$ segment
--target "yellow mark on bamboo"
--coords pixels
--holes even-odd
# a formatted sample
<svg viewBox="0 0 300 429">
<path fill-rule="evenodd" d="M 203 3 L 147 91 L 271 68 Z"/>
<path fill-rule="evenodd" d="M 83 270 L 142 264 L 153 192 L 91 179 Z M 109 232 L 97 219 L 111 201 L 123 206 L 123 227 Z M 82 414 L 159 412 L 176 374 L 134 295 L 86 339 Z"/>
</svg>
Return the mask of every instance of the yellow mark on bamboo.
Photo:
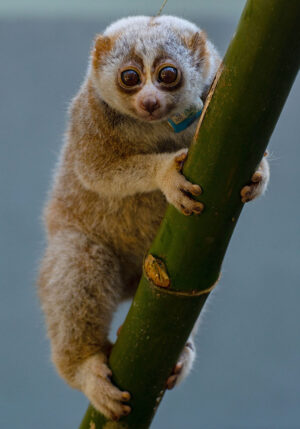
<svg viewBox="0 0 300 429">
<path fill-rule="evenodd" d="M 170 286 L 170 281 L 164 262 L 159 259 L 155 258 L 153 255 L 149 254 L 146 258 L 144 264 L 145 272 L 147 276 L 155 285 L 160 287 L 167 288 Z"/>
<path fill-rule="evenodd" d="M 90 428 L 88 429 L 96 429 L 96 425 L 95 424 L 91 419 L 90 424 Z"/>
</svg>

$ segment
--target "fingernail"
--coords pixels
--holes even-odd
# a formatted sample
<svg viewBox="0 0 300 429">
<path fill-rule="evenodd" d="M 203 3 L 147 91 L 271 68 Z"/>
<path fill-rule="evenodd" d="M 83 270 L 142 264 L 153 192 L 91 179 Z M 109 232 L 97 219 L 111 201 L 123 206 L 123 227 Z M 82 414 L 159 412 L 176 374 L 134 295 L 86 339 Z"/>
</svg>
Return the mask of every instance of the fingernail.
<svg viewBox="0 0 300 429">
<path fill-rule="evenodd" d="M 131 412 L 131 408 L 128 406 L 123 406 L 123 415 L 125 415 L 125 416 L 129 414 Z"/>
<path fill-rule="evenodd" d="M 197 214 L 201 214 L 203 210 L 203 207 L 196 207 L 195 209 L 194 207 L 194 212 Z"/>
<path fill-rule="evenodd" d="M 129 392 L 123 392 L 122 395 L 122 399 L 125 401 L 129 401 L 131 398 L 131 396 Z"/>
<path fill-rule="evenodd" d="M 202 190 L 200 186 L 196 185 L 193 186 L 193 191 L 195 195 L 200 195 L 202 192 Z"/>
</svg>

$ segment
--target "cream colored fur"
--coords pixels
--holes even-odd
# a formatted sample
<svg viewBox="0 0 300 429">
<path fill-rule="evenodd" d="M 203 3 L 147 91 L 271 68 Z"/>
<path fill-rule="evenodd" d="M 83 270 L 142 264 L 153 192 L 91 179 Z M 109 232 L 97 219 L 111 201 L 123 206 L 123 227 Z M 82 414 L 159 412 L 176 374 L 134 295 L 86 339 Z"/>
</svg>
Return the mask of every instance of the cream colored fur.
<svg viewBox="0 0 300 429">
<path fill-rule="evenodd" d="M 45 209 L 45 220 L 48 236 L 48 245 L 41 267 L 39 282 L 39 294 L 44 312 L 52 348 L 52 359 L 59 373 L 72 387 L 82 390 L 97 409 L 113 420 L 130 413 L 130 407 L 124 403 L 130 398 L 129 393 L 119 391 L 109 380 L 110 371 L 106 364 L 111 346 L 108 335 L 111 320 L 119 302 L 133 296 L 141 273 L 142 261 L 162 219 L 168 201 L 187 215 L 201 212 L 203 206 L 181 190 L 197 196 L 201 189 L 187 181 L 180 171 L 195 130 L 196 123 L 177 135 L 168 125 L 167 118 L 205 97 L 220 62 L 218 54 L 203 32 L 193 24 L 175 17 L 162 16 L 157 18 L 145 17 L 134 17 L 123 19 L 111 25 L 95 41 L 86 78 L 70 107 L 70 118 L 50 197 Z M 154 64 L 159 56 L 161 62 L 166 59 L 181 70 L 182 78 L 180 86 L 174 90 L 163 90 L 154 78 Z M 136 91 L 126 92 L 120 88 L 117 78 L 120 68 L 132 64 L 133 59 L 138 62 L 143 83 Z M 173 375 L 169 387 L 189 371 L 195 354 L 192 336 L 180 359 L 181 363 Z M 152 96 L 160 106 L 152 115 L 144 110 L 141 105 Z"/>
</svg>

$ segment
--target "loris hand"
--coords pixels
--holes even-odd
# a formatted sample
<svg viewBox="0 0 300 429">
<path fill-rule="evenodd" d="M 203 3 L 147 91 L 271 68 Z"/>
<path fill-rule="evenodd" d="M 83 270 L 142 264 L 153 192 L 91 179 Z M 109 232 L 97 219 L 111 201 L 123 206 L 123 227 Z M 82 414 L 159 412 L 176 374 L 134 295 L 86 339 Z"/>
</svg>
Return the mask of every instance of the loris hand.
<svg viewBox="0 0 300 429">
<path fill-rule="evenodd" d="M 187 156 L 187 148 L 171 154 L 164 158 L 160 169 L 157 174 L 158 185 L 166 197 L 167 201 L 176 207 L 181 212 L 185 215 L 191 215 L 192 213 L 199 214 L 203 211 L 204 206 L 201 202 L 195 201 L 190 195 L 197 196 L 201 194 L 201 187 L 198 185 L 190 183 L 183 175 L 181 172 L 183 164 Z"/>
<path fill-rule="evenodd" d="M 261 162 L 257 171 L 253 175 L 251 179 L 251 183 L 243 187 L 241 191 L 241 199 L 243 203 L 248 202 L 256 198 L 264 193 L 267 187 L 269 180 L 270 174 L 269 165 L 266 159 L 267 158 L 263 158 Z"/>
<path fill-rule="evenodd" d="M 191 336 L 185 345 L 175 366 L 173 369 L 172 373 L 167 380 L 166 386 L 170 391 L 174 386 L 179 384 L 183 380 L 184 380 L 189 373 L 191 369 L 196 356 L 194 342 L 192 336 Z"/>
</svg>

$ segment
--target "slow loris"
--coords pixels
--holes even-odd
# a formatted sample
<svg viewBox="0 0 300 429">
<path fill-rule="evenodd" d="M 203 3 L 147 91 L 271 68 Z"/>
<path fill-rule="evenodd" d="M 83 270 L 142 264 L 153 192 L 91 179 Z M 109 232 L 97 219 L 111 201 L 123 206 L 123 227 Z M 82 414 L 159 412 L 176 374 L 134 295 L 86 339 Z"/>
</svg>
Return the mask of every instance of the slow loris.
<svg viewBox="0 0 300 429">
<path fill-rule="evenodd" d="M 48 246 L 42 263 L 39 280 L 39 293 L 52 346 L 52 358 L 60 375 L 73 387 L 83 391 L 95 407 L 109 418 L 116 419 L 129 413 L 130 392 L 122 392 L 111 383 L 107 359 L 111 346 L 108 335 L 111 320 L 119 302 L 134 295 L 141 274 L 142 260 L 153 239 L 164 214 L 168 201 L 185 215 L 200 215 L 203 205 L 192 197 L 201 193 L 200 185 L 188 182 L 180 171 L 195 130 L 197 116 L 220 63 L 219 55 L 213 45 L 197 26 L 185 20 L 170 16 L 150 17 L 140 16 L 122 19 L 112 24 L 95 40 L 86 77 L 70 108 L 70 118 L 50 197 L 45 209 L 45 221 L 48 233 Z M 174 372 L 167 381 L 167 387 L 171 387 L 188 373 L 195 356 L 193 332 L 184 349 Z M 257 196 L 265 190 L 270 173 L 265 157 L 254 175 L 252 185 L 243 188 L 241 195 L 244 202 Z M 187 126 L 185 119 L 174 127 L 174 119 L 182 117 L 182 112 L 189 112 Z"/>
</svg>

